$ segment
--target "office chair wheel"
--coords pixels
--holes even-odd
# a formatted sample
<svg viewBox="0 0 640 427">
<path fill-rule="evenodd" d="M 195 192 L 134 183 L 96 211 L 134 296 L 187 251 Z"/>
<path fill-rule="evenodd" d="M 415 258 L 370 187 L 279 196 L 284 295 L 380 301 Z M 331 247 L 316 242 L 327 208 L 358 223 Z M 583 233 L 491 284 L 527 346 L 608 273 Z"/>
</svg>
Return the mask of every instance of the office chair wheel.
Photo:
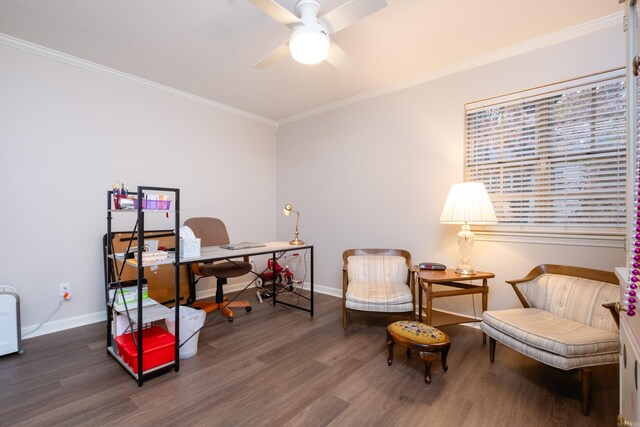
<svg viewBox="0 0 640 427">
<path fill-rule="evenodd" d="M 252 307 L 250 306 L 246 306 L 248 307 L 245 307 L 246 312 L 248 312 L 252 311 Z"/>
<path fill-rule="evenodd" d="M 234 321 L 234 318 L 233 317 L 228 317 L 227 319 L 229 323 L 230 321 L 230 323 Z"/>
</svg>

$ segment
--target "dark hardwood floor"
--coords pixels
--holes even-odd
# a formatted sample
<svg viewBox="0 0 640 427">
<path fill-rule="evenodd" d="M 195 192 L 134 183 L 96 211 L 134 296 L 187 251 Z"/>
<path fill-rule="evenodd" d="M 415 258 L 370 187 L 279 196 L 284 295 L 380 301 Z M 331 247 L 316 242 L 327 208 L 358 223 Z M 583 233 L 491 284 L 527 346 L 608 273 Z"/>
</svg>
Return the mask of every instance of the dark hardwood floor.
<svg viewBox="0 0 640 427">
<path fill-rule="evenodd" d="M 218 315 L 201 331 L 197 356 L 182 360 L 179 373 L 171 371 L 149 380 L 141 388 L 105 350 L 106 325 L 99 323 L 24 341 L 25 354 L 0 357 L 0 426 L 108 425 L 131 426 L 183 425 L 224 426 L 396 426 L 614 426 L 618 408 L 618 367 L 594 367 L 591 416 L 583 417 L 580 411 L 580 385 L 576 374 L 554 370 L 498 344 L 495 364 L 491 364 L 480 330 L 458 325 L 441 327 L 453 340 L 448 359 L 449 371 L 444 373 L 439 362 L 433 362 L 431 386 L 423 382 L 423 365 L 417 355 L 407 359 L 401 346 L 396 346 L 394 363 L 390 368 L 386 362 L 385 326 L 399 317 L 353 313 L 348 332 L 343 331 L 341 323 L 341 300 L 317 294 L 315 316 L 312 321 L 307 313 L 255 301 L 254 310 L 249 313 L 236 309 L 237 317 L 232 325 Z"/>
</svg>

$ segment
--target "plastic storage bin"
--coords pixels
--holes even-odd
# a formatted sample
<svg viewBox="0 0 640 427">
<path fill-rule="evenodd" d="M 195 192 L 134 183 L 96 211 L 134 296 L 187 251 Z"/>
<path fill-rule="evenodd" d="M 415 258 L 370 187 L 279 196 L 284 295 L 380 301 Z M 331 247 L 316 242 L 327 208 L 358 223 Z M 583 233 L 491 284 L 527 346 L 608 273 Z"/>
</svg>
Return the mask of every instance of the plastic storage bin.
<svg viewBox="0 0 640 427">
<path fill-rule="evenodd" d="M 199 329 L 203 326 L 207 312 L 203 310 L 194 309 L 189 307 L 181 306 L 179 311 L 180 319 L 180 344 L 179 355 L 180 359 L 189 358 L 197 354 L 198 345 Z M 175 334 L 174 309 L 172 309 L 172 316 L 165 319 L 168 331 L 173 334 Z"/>
<path fill-rule="evenodd" d="M 175 337 L 164 329 L 159 327 L 151 327 L 143 330 L 143 367 L 145 371 L 167 363 L 175 361 Z M 130 366 L 134 373 L 138 373 L 138 355 L 137 348 L 131 333 L 126 333 L 115 338 L 120 356 L 126 364 Z M 135 332 L 136 338 L 139 333 Z"/>
<path fill-rule="evenodd" d="M 0 356 L 17 352 L 21 354 L 23 353 L 21 342 L 20 309 L 20 303 L 18 294 L 15 288 L 8 286 L 0 286 L 0 325 L 3 325 L 0 328 Z"/>
</svg>

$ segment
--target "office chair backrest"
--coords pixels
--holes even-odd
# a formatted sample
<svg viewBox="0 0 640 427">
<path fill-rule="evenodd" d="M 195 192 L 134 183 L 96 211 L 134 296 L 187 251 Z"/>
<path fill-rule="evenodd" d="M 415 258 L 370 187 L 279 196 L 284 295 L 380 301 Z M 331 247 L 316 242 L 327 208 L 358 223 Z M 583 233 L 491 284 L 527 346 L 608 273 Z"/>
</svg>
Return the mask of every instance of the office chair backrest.
<svg viewBox="0 0 640 427">
<path fill-rule="evenodd" d="M 194 217 L 196 218 L 191 218 L 185 221 L 184 225 L 185 225 L 191 228 L 196 237 L 201 239 L 201 246 L 216 246 L 230 243 L 228 233 L 224 224 L 220 219 L 207 217 Z"/>
</svg>

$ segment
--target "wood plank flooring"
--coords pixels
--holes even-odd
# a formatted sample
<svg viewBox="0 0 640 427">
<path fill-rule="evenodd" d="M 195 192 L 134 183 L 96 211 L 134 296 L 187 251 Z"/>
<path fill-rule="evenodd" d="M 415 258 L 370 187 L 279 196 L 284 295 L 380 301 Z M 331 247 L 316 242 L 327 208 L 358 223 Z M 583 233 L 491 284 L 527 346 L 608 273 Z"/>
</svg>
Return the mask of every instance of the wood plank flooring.
<svg viewBox="0 0 640 427">
<path fill-rule="evenodd" d="M 591 416 L 583 417 L 580 411 L 580 385 L 577 374 L 554 370 L 498 344 L 495 364 L 491 364 L 480 330 L 458 325 L 441 327 L 453 340 L 448 359 L 449 371 L 444 373 L 439 362 L 433 362 L 431 386 L 423 382 L 423 365 L 418 357 L 406 358 L 402 346 L 396 346 L 393 366 L 386 366 L 385 326 L 400 317 L 353 313 L 348 332 L 341 328 L 341 299 L 316 294 L 316 314 L 312 320 L 307 313 L 252 300 L 254 310 L 248 313 L 236 308 L 237 317 L 232 325 L 216 314 L 201 332 L 197 356 L 182 360 L 179 373 L 171 371 L 149 380 L 141 388 L 105 350 L 105 323 L 90 325 L 24 341 L 25 354 L 0 357 L 0 426 L 93 426 L 108 425 L 131 426 L 364 426 L 613 426 L 618 412 L 618 367 L 594 367 Z"/>
</svg>

